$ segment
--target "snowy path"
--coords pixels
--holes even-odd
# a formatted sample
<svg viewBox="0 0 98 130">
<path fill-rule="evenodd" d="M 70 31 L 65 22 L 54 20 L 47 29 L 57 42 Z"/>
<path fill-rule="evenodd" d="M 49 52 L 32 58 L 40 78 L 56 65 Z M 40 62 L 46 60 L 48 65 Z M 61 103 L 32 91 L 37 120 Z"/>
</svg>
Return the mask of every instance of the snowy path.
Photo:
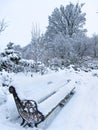
<svg viewBox="0 0 98 130">
<path fill-rule="evenodd" d="M 98 130 L 98 93 L 98 77 L 93 77 L 87 74 L 84 81 L 84 77 L 81 77 L 81 83 L 77 89 L 77 91 L 73 98 L 70 101 L 63 109 L 50 126 L 47 130 L 66 130 L 64 129 L 69 130 Z"/>
</svg>

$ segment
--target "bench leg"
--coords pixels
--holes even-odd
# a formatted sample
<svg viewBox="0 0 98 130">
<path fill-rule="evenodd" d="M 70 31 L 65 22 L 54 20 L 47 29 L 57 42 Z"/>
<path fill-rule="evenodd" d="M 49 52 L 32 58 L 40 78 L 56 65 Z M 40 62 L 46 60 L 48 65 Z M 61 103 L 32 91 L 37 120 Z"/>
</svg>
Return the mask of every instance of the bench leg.
<svg viewBox="0 0 98 130">
<path fill-rule="evenodd" d="M 22 117 L 22 121 L 21 126 L 24 125 L 25 121 Z"/>
<path fill-rule="evenodd" d="M 36 122 L 35 126 L 36 128 L 38 124 Z"/>
</svg>

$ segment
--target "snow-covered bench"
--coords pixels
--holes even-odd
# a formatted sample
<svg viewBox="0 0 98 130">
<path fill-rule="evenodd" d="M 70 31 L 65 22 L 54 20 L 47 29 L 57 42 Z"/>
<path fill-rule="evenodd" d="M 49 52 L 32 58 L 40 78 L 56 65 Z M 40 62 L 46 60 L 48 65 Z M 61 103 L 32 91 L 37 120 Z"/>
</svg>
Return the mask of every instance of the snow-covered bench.
<svg viewBox="0 0 98 130">
<path fill-rule="evenodd" d="M 60 91 L 58 90 L 68 84 L 71 80 L 69 79 L 67 80 L 63 81 L 65 80 L 63 80 L 56 83 L 54 83 L 51 85 L 49 85 L 48 91 L 43 95 L 45 96 L 43 96 L 37 101 L 39 104 L 47 99 L 53 95 L 58 91 Z M 49 88 L 50 88 L 50 89 L 49 90 Z"/>
<path fill-rule="evenodd" d="M 44 120 L 46 120 L 57 107 L 60 106 L 64 105 L 70 98 L 74 93 L 75 92 L 74 89 L 75 91 L 75 86 L 71 86 L 74 84 L 71 82 L 67 83 L 69 84 L 63 85 L 63 86 L 58 88 L 57 90 L 51 91 L 51 93 L 46 96 L 42 98 L 41 98 L 40 102 L 36 103 L 36 101 L 32 100 L 21 100 L 18 96 L 16 91 L 14 87 L 12 85 L 9 89 L 9 92 L 13 94 L 15 102 L 16 102 L 16 105 L 19 113 L 23 120 L 24 121 L 20 124 L 22 125 L 26 122 L 27 125 L 30 126 L 36 126 Z"/>
<path fill-rule="evenodd" d="M 59 90 L 55 92 L 45 100 L 42 102 L 38 104 L 40 110 L 43 114 L 45 116 L 45 120 L 58 106 L 62 106 L 71 98 L 75 91 L 75 87 L 74 85 L 73 87 L 71 82 L 66 85 L 58 89 Z"/>
</svg>

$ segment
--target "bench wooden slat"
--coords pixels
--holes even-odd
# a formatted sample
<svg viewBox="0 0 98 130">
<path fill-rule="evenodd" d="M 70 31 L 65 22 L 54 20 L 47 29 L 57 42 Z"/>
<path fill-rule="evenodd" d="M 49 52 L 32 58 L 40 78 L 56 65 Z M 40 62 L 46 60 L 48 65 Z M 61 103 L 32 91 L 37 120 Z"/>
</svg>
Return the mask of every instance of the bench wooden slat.
<svg viewBox="0 0 98 130">
<path fill-rule="evenodd" d="M 55 109 L 62 100 L 67 96 L 68 96 L 69 93 L 75 89 L 75 87 L 71 87 L 70 85 L 66 86 L 66 84 L 64 87 L 59 89 L 59 91 L 58 91 L 54 94 L 51 96 L 46 100 L 39 104 L 38 103 L 40 111 L 45 115 L 46 115 L 52 111 L 54 110 L 52 109 Z"/>
</svg>

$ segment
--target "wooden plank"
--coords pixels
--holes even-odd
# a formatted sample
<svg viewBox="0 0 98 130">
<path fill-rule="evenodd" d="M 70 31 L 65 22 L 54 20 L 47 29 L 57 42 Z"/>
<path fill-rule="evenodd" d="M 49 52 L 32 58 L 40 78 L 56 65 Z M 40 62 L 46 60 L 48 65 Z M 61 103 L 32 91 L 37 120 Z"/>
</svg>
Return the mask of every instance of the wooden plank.
<svg viewBox="0 0 98 130">
<path fill-rule="evenodd" d="M 52 107 L 51 111 L 46 115 L 45 116 L 45 120 L 55 109 L 59 106 L 60 106 L 61 103 L 65 100 L 67 103 L 68 101 L 72 96 L 74 93 L 75 87 L 62 99 L 61 100 L 53 109 Z"/>
<path fill-rule="evenodd" d="M 46 100 L 51 96 L 57 92 L 55 91 L 54 91 L 50 93 L 46 96 L 42 98 L 38 101 L 39 104 Z"/>
<path fill-rule="evenodd" d="M 50 112 L 51 114 L 51 110 L 52 111 L 59 105 L 57 104 L 61 104 L 59 103 L 66 98 L 67 100 L 68 96 L 68 95 L 71 91 L 71 94 L 73 90 L 74 92 L 75 87 L 71 87 L 72 84 L 71 84 L 67 86 L 63 86 L 65 87 L 59 89 L 59 91 L 58 91 L 44 101 L 42 103 L 38 104 L 39 108 L 39 109 L 45 116 L 49 114 Z"/>
</svg>

